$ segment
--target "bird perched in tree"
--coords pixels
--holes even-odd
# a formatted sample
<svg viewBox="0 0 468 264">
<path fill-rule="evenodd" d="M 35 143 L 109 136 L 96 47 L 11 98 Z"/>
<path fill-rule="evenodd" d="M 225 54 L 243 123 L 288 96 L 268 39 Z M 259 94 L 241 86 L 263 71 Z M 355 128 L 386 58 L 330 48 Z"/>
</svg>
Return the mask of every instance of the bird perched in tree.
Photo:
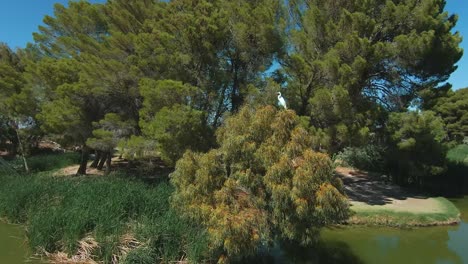
<svg viewBox="0 0 468 264">
<path fill-rule="evenodd" d="M 282 96 L 280 92 L 277 92 L 278 98 L 278 102 L 280 106 L 284 107 L 284 109 L 287 109 L 286 102 L 284 98 Z"/>
</svg>

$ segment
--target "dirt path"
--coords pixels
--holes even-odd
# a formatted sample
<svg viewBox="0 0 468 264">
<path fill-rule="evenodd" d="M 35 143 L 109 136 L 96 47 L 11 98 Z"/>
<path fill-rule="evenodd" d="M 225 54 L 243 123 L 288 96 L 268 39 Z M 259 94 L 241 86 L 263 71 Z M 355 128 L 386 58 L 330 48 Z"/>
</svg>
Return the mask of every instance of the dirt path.
<svg viewBox="0 0 468 264">
<path fill-rule="evenodd" d="M 75 175 L 78 170 L 79 166 L 80 165 L 72 165 L 59 170 L 53 175 L 58 176 L 71 176 Z M 105 173 L 105 165 L 103 170 L 99 170 L 95 168 L 91 168 L 90 166 L 92 163 L 90 160 L 87 165 L 86 174 L 89 175 L 104 175 Z M 120 159 L 117 157 L 113 157 L 112 159 L 112 163 L 111 168 L 113 169 L 121 167 L 124 167 L 129 163 L 125 160 Z"/>
<path fill-rule="evenodd" d="M 369 173 L 348 168 L 339 167 L 335 170 L 344 183 L 346 192 L 348 196 L 353 210 L 366 211 L 389 210 L 399 212 L 424 213 L 441 213 L 445 211 L 445 207 L 437 199 L 425 196 L 408 190 L 389 182 L 385 176 L 368 174 Z"/>
<path fill-rule="evenodd" d="M 74 165 L 63 168 L 53 174 L 56 176 L 71 176 L 76 175 L 77 171 L 78 171 L 79 165 Z M 86 174 L 89 175 L 104 175 L 104 170 L 98 170 L 95 168 L 90 168 L 91 162 L 89 162 L 86 170 Z"/>
</svg>

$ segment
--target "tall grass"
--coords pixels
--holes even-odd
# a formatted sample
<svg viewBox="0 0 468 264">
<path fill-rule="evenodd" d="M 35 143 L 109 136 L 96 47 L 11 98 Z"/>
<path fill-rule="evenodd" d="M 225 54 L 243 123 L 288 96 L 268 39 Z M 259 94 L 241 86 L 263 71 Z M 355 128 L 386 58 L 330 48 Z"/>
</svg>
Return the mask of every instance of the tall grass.
<svg viewBox="0 0 468 264">
<path fill-rule="evenodd" d="M 29 157 L 26 158 L 30 171 L 33 172 L 49 171 L 65 167 L 71 165 L 79 163 L 80 159 L 80 154 L 75 152 L 70 153 L 56 154 L 45 154 Z M 23 171 L 23 161 L 21 158 L 17 158 L 9 162 L 10 165 L 18 171 Z"/>
<path fill-rule="evenodd" d="M 186 257 L 195 262 L 200 262 L 207 254 L 205 230 L 180 218 L 170 207 L 169 198 L 173 190 L 169 183 L 163 182 L 153 186 L 116 175 L 105 177 L 53 177 L 51 172 L 42 172 L 29 175 L 15 175 L 6 174 L 0 175 L 0 215 L 14 222 L 26 224 L 29 244 L 33 249 L 43 249 L 49 252 L 63 251 L 73 255 L 78 249 L 78 241 L 88 236 L 94 237 L 100 246 L 93 253 L 97 259 L 109 263 L 117 256 L 122 255 L 122 236 L 130 235 L 140 241 L 141 246 L 133 248 L 127 256 L 126 263 L 157 263 L 174 261 Z"/>
</svg>

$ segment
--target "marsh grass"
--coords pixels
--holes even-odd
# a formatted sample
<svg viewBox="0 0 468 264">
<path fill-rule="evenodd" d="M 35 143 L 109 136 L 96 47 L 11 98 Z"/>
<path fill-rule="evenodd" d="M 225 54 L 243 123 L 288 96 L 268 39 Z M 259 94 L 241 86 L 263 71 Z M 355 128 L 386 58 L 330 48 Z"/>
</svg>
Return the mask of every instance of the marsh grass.
<svg viewBox="0 0 468 264">
<path fill-rule="evenodd" d="M 63 256 L 77 256 L 82 248 L 81 242 L 92 237 L 99 245 L 91 248 L 92 253 L 88 252 L 95 260 L 112 263 L 117 261 L 127 263 L 166 263 L 186 258 L 198 263 L 204 259 L 208 251 L 205 231 L 199 227 L 180 218 L 170 207 L 169 198 L 174 189 L 166 180 L 152 186 L 136 179 L 131 179 L 118 174 L 112 174 L 106 177 L 53 177 L 53 171 L 23 175 L 12 175 L 8 173 L 0 173 L 0 217 L 4 217 L 12 222 L 25 224 L 29 245 L 37 251 L 53 253 L 61 252 Z M 124 239 L 131 234 L 132 240 Z M 56 169 L 56 165 L 46 167 Z"/>
</svg>

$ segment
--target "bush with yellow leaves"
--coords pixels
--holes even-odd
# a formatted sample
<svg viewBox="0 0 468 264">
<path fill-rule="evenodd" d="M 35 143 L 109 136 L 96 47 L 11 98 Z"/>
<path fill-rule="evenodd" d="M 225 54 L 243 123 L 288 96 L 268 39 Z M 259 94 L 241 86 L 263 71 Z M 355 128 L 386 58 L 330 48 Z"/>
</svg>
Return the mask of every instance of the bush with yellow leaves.
<svg viewBox="0 0 468 264">
<path fill-rule="evenodd" d="M 170 177 L 176 189 L 171 203 L 185 216 L 204 225 L 207 229 L 210 236 L 213 248 L 222 252 L 221 260 L 254 254 L 259 247 L 277 239 L 284 239 L 296 241 L 304 245 L 312 243 L 318 236 L 320 228 L 325 225 L 339 222 L 348 218 L 349 208 L 341 181 L 333 174 L 332 162 L 326 154 L 314 152 L 312 148 L 314 140 L 302 125 L 298 116 L 291 110 L 277 110 L 271 106 L 266 106 L 256 109 L 246 106 L 235 115 L 228 118 L 218 131 L 217 138 L 220 147 L 204 154 L 188 151 L 177 163 L 175 172 Z"/>
</svg>

